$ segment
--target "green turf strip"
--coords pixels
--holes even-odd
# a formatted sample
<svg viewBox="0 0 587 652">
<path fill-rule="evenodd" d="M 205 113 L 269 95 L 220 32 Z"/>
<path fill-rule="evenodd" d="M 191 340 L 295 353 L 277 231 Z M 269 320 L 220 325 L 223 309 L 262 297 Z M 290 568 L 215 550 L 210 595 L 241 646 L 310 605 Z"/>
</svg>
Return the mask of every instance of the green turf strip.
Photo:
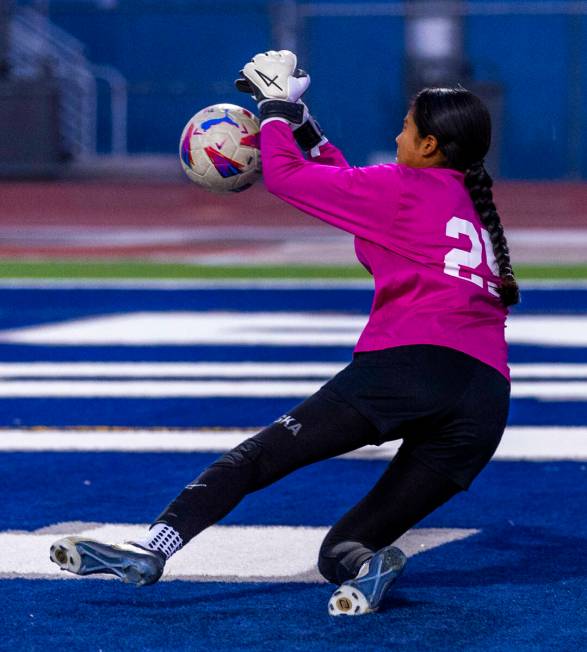
<svg viewBox="0 0 587 652">
<path fill-rule="evenodd" d="M 71 261 L 32 261 L 28 262 L 8 261 L 0 262 L 0 278 L 59 279 L 265 279 L 369 279 L 367 272 L 359 265 L 351 266 L 213 266 L 133 261 L 97 262 Z M 516 276 L 521 280 L 540 279 L 587 279 L 587 266 L 549 266 L 517 265 Z"/>
</svg>

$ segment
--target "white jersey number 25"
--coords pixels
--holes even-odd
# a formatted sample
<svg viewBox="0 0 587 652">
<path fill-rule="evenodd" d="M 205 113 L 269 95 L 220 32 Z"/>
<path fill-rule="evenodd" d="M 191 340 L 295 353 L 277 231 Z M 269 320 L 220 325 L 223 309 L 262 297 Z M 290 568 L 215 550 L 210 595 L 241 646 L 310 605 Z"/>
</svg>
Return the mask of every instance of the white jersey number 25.
<svg viewBox="0 0 587 652">
<path fill-rule="evenodd" d="M 457 239 L 462 235 L 466 235 L 471 243 L 471 249 L 467 250 L 456 248 L 451 249 L 446 255 L 444 261 L 444 273 L 473 283 L 486 289 L 491 294 L 498 296 L 497 287 L 494 283 L 484 281 L 483 277 L 470 271 L 468 276 L 461 276 L 461 266 L 473 271 L 482 264 L 484 251 L 486 261 L 495 275 L 499 275 L 498 266 L 494 254 L 488 230 L 481 229 L 481 238 L 472 222 L 455 216 L 448 221 L 446 228 L 446 235 Z"/>
</svg>

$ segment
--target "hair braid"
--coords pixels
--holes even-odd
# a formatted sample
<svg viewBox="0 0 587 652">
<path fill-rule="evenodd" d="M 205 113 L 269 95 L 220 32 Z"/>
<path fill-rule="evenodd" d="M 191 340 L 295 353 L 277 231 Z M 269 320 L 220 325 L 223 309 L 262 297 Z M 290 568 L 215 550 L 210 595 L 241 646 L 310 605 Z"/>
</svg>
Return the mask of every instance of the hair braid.
<svg viewBox="0 0 587 652">
<path fill-rule="evenodd" d="M 433 135 L 437 140 L 439 148 L 446 160 L 445 166 L 465 173 L 465 183 L 480 218 L 489 235 L 498 268 L 495 272 L 501 280 L 498 292 L 502 302 L 506 307 L 520 302 L 520 292 L 512 269 L 507 242 L 498 212 L 494 203 L 492 189 L 493 181 L 483 165 L 483 160 L 490 147 L 491 141 L 491 119 L 488 109 L 479 98 L 466 89 L 459 86 L 455 88 L 426 88 L 419 92 L 412 104 L 413 116 L 420 136 Z"/>
<path fill-rule="evenodd" d="M 497 263 L 501 282 L 498 292 L 503 303 L 506 307 L 520 302 L 520 291 L 512 269 L 507 241 L 501 221 L 494 202 L 492 190 L 493 180 L 485 168 L 482 161 L 472 165 L 465 173 L 465 184 L 469 191 L 471 198 L 483 224 L 488 231 Z"/>
</svg>

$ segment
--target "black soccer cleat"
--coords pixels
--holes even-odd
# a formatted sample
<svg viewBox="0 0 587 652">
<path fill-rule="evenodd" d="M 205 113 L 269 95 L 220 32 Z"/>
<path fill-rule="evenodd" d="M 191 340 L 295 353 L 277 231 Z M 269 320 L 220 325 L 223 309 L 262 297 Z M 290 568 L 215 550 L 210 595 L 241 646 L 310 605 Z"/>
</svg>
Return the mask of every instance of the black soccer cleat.
<svg viewBox="0 0 587 652">
<path fill-rule="evenodd" d="M 140 586 L 153 584 L 159 580 L 163 573 L 166 559 L 162 553 L 147 550 L 133 544 L 106 544 L 94 540 L 71 536 L 56 541 L 50 548 L 50 559 L 64 570 L 82 576 L 101 573 L 114 575 L 120 578 L 123 582 Z"/>
</svg>

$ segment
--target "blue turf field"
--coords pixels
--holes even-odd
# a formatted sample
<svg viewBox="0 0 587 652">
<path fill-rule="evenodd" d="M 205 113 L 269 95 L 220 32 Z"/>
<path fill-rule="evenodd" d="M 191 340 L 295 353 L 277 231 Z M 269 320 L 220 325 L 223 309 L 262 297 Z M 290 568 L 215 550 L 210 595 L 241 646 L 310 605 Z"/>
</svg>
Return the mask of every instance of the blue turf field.
<svg viewBox="0 0 587 652">
<path fill-rule="evenodd" d="M 587 650 L 587 522 L 584 517 L 587 491 L 587 461 L 570 459 L 546 462 L 493 461 L 467 492 L 459 495 L 420 525 L 431 528 L 478 528 L 474 536 L 437 547 L 411 559 L 406 572 L 378 615 L 340 621 L 326 615 L 329 586 L 311 583 L 217 582 L 169 581 L 139 591 L 110 581 L 64 581 L 16 577 L 0 580 L 2 636 L 0 649 L 13 650 L 357 650 Z M 0 486 L 5 503 L 0 515 L 0 535 L 8 530 L 33 531 L 64 521 L 146 523 L 216 455 L 212 453 L 42 452 L 0 452 Z M 312 290 L 192 289 L 188 290 L 44 289 L 1 289 L 0 330 L 122 313 L 189 311 L 327 312 L 363 315 L 369 310 L 370 292 L 362 289 Z M 9 428 L 25 426 L 254 427 L 265 425 L 298 401 L 287 397 L 119 398 L 24 397 L 0 398 L 0 427 Z M 386 466 L 383 460 L 331 460 L 302 470 L 262 492 L 249 497 L 224 521 L 227 525 L 328 526 L 366 492 Z M 0 344 L 0 362 L 199 362 L 203 361 L 344 362 L 352 354 L 350 346 L 96 346 L 7 343 Z M 509 425 L 587 426 L 587 400 L 548 400 L 543 397 L 514 399 Z M 516 314 L 587 315 L 587 290 L 528 290 Z M 586 346 L 512 345 L 512 363 L 587 363 Z"/>
</svg>

